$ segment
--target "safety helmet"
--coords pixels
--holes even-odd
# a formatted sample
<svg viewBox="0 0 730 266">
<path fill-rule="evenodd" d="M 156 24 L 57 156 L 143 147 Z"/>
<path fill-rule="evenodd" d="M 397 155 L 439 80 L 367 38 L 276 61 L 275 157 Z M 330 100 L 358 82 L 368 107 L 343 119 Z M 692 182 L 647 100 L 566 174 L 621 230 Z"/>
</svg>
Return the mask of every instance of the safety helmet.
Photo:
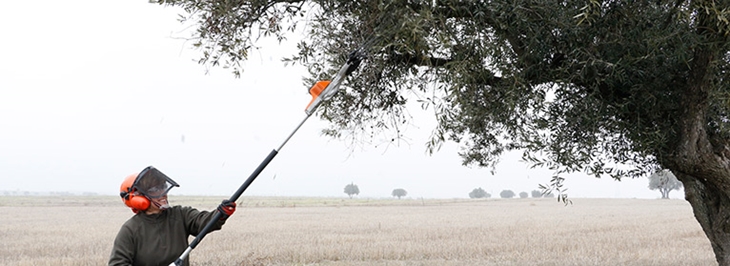
<svg viewBox="0 0 730 266">
<path fill-rule="evenodd" d="M 173 187 L 179 187 L 179 185 L 173 180 L 152 166 L 148 166 L 138 174 L 132 174 L 126 177 L 122 183 L 120 189 L 120 195 L 125 205 L 131 208 L 133 212 L 144 211 L 148 209 L 150 205 L 150 199 L 159 198 L 166 195 Z"/>
</svg>

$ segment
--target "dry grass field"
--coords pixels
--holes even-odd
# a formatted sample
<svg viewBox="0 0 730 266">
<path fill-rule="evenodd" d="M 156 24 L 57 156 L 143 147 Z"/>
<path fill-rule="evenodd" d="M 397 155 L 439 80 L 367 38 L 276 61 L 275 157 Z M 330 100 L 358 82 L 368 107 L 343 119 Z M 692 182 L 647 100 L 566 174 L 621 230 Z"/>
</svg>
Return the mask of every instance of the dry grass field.
<svg viewBox="0 0 730 266">
<path fill-rule="evenodd" d="M 220 231 L 209 234 L 191 254 L 192 265 L 312 265 L 332 266 L 353 265 L 529 265 L 716 265 L 710 245 L 693 216 L 689 204 L 682 200 L 616 199 L 572 199 L 574 204 L 565 206 L 554 199 L 498 199 L 478 200 L 456 199 L 451 200 L 419 199 L 263 198 L 242 197 L 237 212 Z M 114 196 L 87 197 L 6 197 L 0 199 L 0 265 L 105 265 L 114 238 L 121 224 L 133 214 Z M 170 195 L 171 204 L 192 206 L 202 210 L 213 209 L 224 197 L 195 197 Z"/>
</svg>

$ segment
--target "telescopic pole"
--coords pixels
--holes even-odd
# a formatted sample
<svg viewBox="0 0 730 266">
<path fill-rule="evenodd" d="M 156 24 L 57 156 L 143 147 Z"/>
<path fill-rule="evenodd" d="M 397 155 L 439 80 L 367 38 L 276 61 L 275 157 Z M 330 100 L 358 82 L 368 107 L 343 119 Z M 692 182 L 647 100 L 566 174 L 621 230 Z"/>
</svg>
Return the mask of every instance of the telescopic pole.
<svg viewBox="0 0 730 266">
<path fill-rule="evenodd" d="M 333 79 L 312 102 L 305 111 L 306 116 L 298 125 L 294 130 L 277 149 L 273 149 L 234 194 L 229 199 L 230 202 L 235 202 L 279 152 L 283 147 L 306 121 L 314 112 L 316 108 L 320 103 L 329 99 L 337 90 L 339 86 L 347 75 L 357 68 L 360 62 L 364 57 L 363 53 L 358 49 L 350 54 L 348 60 L 340 69 L 337 74 Z M 216 211 L 215 214 L 202 230 L 198 234 L 181 255 L 172 263 L 168 266 L 180 266 L 190 253 L 202 240 L 211 230 L 214 225 L 222 216 L 221 212 Z"/>
</svg>

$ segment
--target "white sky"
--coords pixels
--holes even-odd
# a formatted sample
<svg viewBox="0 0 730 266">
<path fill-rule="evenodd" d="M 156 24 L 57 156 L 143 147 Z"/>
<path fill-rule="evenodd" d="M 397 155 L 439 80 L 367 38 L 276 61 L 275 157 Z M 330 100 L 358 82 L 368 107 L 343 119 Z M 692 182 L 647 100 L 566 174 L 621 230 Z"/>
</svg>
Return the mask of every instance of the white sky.
<svg viewBox="0 0 730 266">
<path fill-rule="evenodd" d="M 277 148 L 305 116 L 303 111 L 310 98 L 301 80 L 305 73 L 301 68 L 284 66 L 280 59 L 293 53 L 295 40 L 279 45 L 274 41 L 261 42 L 264 49 L 253 52 L 240 79 L 236 79 L 228 70 L 214 69 L 206 76 L 204 67 L 196 63 L 199 53 L 178 37 L 189 36 L 177 20 L 177 10 L 139 1 L 117 0 L 5 1 L 0 6 L 0 111 L 0 191 L 60 191 L 116 194 L 124 177 L 149 165 L 155 166 L 181 184 L 171 195 L 232 195 L 272 149 Z M 410 198 L 465 198 L 472 189 L 480 186 L 497 198 L 502 189 L 528 192 L 549 181 L 551 170 L 531 170 L 512 153 L 505 156 L 493 176 L 488 169 L 462 167 L 455 144 L 447 145 L 433 157 L 426 155 L 425 145 L 434 123 L 426 112 L 412 108 L 415 126 L 407 130 L 408 144 L 360 147 L 351 152 L 345 143 L 320 136 L 320 130 L 327 125 L 316 117 L 311 117 L 243 195 L 345 197 L 343 187 L 352 182 L 360 186 L 360 197 L 389 197 L 394 188 L 405 188 Z M 616 181 L 575 174 L 566 181 L 570 197 L 620 197 L 657 198 L 661 193 L 647 189 L 647 179 Z M 669 194 L 674 198 L 683 198 L 680 190 Z"/>
</svg>

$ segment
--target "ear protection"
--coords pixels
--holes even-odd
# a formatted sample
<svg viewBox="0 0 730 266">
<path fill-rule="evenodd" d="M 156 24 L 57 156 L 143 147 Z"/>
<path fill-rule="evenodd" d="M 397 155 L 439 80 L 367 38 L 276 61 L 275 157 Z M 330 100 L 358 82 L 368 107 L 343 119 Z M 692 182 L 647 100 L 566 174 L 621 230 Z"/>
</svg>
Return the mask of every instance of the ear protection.
<svg viewBox="0 0 730 266">
<path fill-rule="evenodd" d="M 120 195 L 125 205 L 131 208 L 133 212 L 144 211 L 148 209 L 150 205 L 150 200 L 146 196 L 142 195 L 135 195 L 137 191 L 134 187 L 135 182 L 140 174 L 133 174 L 126 177 L 120 188 Z"/>
<path fill-rule="evenodd" d="M 150 198 L 158 198 L 167 195 L 168 191 L 174 187 L 179 187 L 179 185 L 173 180 L 152 166 L 148 166 L 138 174 L 132 174 L 126 177 L 120 188 L 120 195 L 125 205 L 131 208 L 134 213 L 147 210 L 150 206 L 151 202 Z"/>
</svg>

